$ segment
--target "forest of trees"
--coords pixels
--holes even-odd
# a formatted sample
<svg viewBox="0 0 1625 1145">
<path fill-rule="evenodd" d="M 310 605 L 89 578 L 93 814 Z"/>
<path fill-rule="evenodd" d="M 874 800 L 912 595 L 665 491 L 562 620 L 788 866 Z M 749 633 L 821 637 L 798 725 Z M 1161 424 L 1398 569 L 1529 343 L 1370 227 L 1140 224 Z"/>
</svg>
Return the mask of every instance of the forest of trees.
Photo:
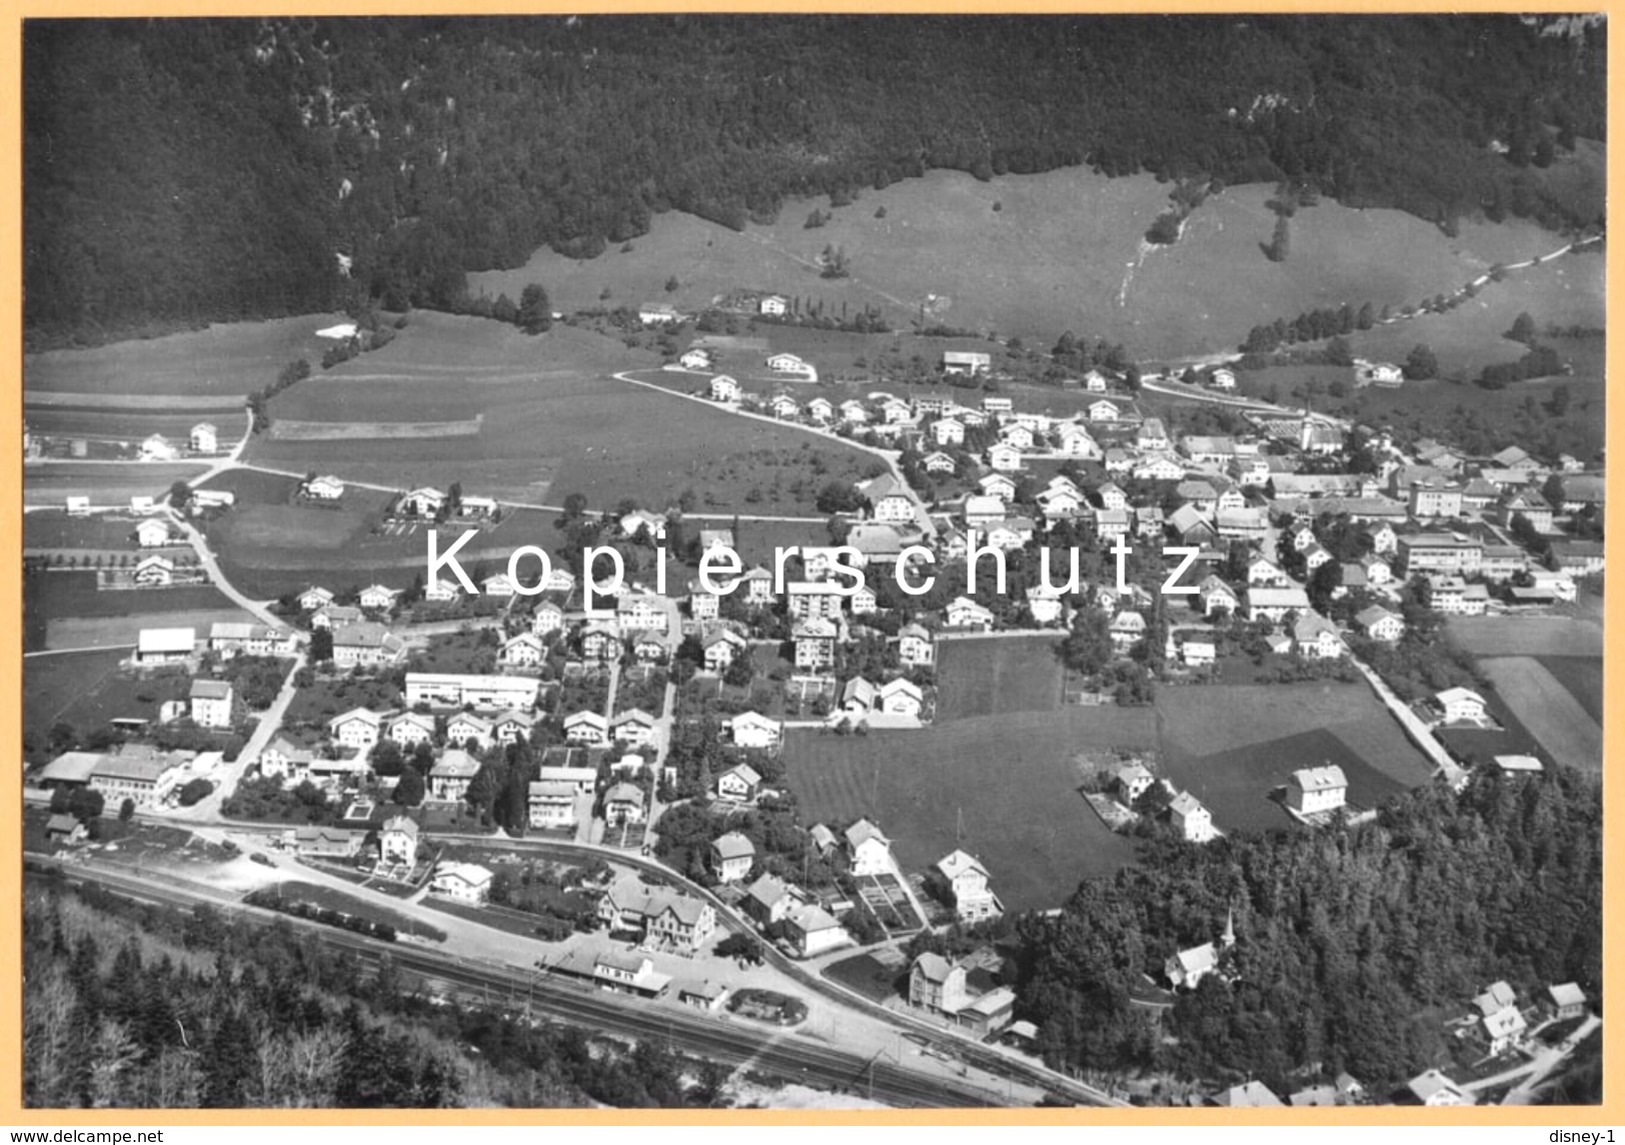
<svg viewBox="0 0 1625 1145">
<path fill-rule="evenodd" d="M 1448 227 L 1460 215 L 1527 216 L 1555 226 L 1594 223 L 1549 190 L 1541 169 L 1582 137 L 1603 138 L 1605 32 L 1545 37 L 1510 15 L 1437 17 L 668 17 L 30 21 L 24 39 L 25 322 L 32 344 L 94 341 L 191 323 L 365 306 L 452 306 L 463 299 L 466 270 L 519 266 L 541 245 L 586 258 L 647 231 L 652 214 L 678 208 L 734 228 L 774 218 L 786 198 L 829 194 L 832 205 L 934 167 L 964 170 L 979 179 L 1086 164 L 1112 177 L 1146 170 L 1167 181 L 1292 182 L 1355 205 L 1395 206 Z"/>
<path fill-rule="evenodd" d="M 439 1004 L 386 958 L 372 969 L 288 924 L 236 921 L 203 904 L 187 914 L 131 902 L 90 887 L 70 891 L 52 879 L 31 876 L 23 917 L 25 1107 L 581 1107 L 598 1102 L 619 1107 L 674 1107 L 716 1104 L 727 1069 L 688 1061 L 651 1042 L 632 1048 L 591 1044 L 586 1033 L 571 1027 L 541 1025 L 449 1000 Z"/>
<path fill-rule="evenodd" d="M 1529 999 L 1550 983 L 1576 981 L 1595 999 L 1601 988 L 1601 801 L 1596 779 L 1558 768 L 1524 781 L 1482 772 L 1459 797 L 1440 786 L 1421 787 L 1384 808 L 1375 823 L 1346 830 L 1290 831 L 1238 836 L 1205 847 L 1151 839 L 1146 862 L 1082 884 L 1059 918 L 1026 917 L 1020 921 L 1019 1015 L 1039 1021 L 1042 1051 L 1052 1064 L 1104 1070 L 1153 1065 L 1191 1078 L 1256 1078 L 1285 1093 L 1290 1073 L 1317 1061 L 1328 1077 L 1347 1069 L 1379 1097 L 1444 1057 L 1450 1037 L 1442 1021 L 1463 1012 L 1474 993 L 1503 978 Z M 1159 981 L 1168 955 L 1218 938 L 1233 910 L 1238 940 L 1221 966 L 1232 981 L 1210 974 L 1163 1018 L 1160 1041 L 1146 1011 L 1129 1004 L 1145 973 Z"/>
</svg>

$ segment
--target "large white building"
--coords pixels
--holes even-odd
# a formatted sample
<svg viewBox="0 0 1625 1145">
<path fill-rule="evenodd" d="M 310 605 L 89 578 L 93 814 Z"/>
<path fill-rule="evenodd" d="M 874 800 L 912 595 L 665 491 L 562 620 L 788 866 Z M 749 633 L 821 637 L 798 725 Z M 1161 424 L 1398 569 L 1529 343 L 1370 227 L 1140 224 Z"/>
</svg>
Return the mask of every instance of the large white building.
<svg viewBox="0 0 1625 1145">
<path fill-rule="evenodd" d="M 518 709 L 525 710 L 535 707 L 540 682 L 535 677 L 407 672 L 406 677 L 406 707 L 416 707 L 419 703 L 441 708 L 461 708 L 468 705 L 481 709 L 494 710 Z"/>
</svg>

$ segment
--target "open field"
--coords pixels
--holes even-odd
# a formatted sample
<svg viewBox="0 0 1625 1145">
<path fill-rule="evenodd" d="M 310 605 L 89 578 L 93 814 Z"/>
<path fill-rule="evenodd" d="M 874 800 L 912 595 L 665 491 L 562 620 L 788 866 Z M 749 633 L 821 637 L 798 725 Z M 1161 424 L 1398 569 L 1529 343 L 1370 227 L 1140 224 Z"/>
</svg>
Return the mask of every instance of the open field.
<svg viewBox="0 0 1625 1145">
<path fill-rule="evenodd" d="M 158 589 L 97 591 L 94 573 L 87 571 L 50 571 L 30 574 L 23 579 L 24 651 L 61 648 L 102 647 L 135 643 L 139 630 L 144 627 L 207 626 L 217 620 L 246 621 L 252 619 L 212 586 L 207 584 Z"/>
<path fill-rule="evenodd" d="M 1167 204 L 1168 187 L 1148 175 L 1111 179 L 1077 168 L 979 182 L 962 172 L 937 171 L 863 194 L 815 230 L 802 226 L 811 208 L 828 209 L 828 199 L 786 204 L 773 226 L 749 226 L 741 233 L 676 212 L 660 215 L 627 253 L 613 247 L 597 259 L 576 262 L 544 249 L 518 270 L 470 275 L 472 289 L 515 296 L 530 281 L 546 282 L 555 307 L 567 311 L 599 306 L 606 287 L 614 306 L 662 298 L 691 311 L 736 288 L 754 289 L 821 301 L 826 315 L 877 305 L 902 328 L 924 308 L 930 322 L 1051 342 L 1066 329 L 1124 342 L 1135 354 L 1168 356 L 1224 349 L 1240 341 L 1252 325 L 1317 306 L 1389 302 L 1397 306 L 1461 286 L 1496 262 L 1510 262 L 1557 248 L 1561 240 L 1526 223 L 1463 224 L 1455 240 L 1418 218 L 1388 209 L 1357 210 L 1329 202 L 1300 210 L 1294 220 L 1290 258 L 1271 264 L 1258 247 L 1272 236 L 1271 186 L 1232 186 L 1197 209 L 1175 247 L 1147 249 L 1142 235 Z M 822 280 L 815 258 L 828 243 L 843 247 L 850 260 L 851 278 Z M 668 296 L 663 283 L 674 274 L 681 288 Z"/>
<path fill-rule="evenodd" d="M 152 339 L 124 341 L 86 350 L 53 350 L 24 356 L 24 387 L 30 405 L 45 391 L 76 395 L 75 401 L 87 394 L 233 397 L 237 400 L 275 380 L 280 370 L 291 361 L 304 357 L 315 364 L 332 342 L 315 336 L 315 331 L 348 320 L 341 314 L 317 315 L 268 321 L 225 324 Z"/>
<path fill-rule="evenodd" d="M 175 481 L 192 479 L 207 469 L 204 463 L 125 463 L 53 462 L 25 465 L 23 484 L 24 507 L 62 507 L 70 494 L 88 496 L 93 506 L 126 507 L 132 495 L 164 496 Z"/>
<path fill-rule="evenodd" d="M 1268 755 L 1265 745 L 1319 729 L 1330 733 L 1348 749 L 1398 785 L 1411 787 L 1428 779 L 1432 769 L 1366 685 L 1324 682 L 1292 685 L 1210 685 L 1159 689 L 1156 700 L 1165 757 L 1174 766 L 1227 752 L 1243 758 L 1248 754 L 1235 749 L 1255 748 Z M 1298 767 L 1315 766 L 1324 760 L 1301 757 L 1285 769 L 1285 775 Z"/>
<path fill-rule="evenodd" d="M 1036 714 L 1021 712 L 960 719 L 919 731 L 882 732 L 846 737 L 793 728 L 783 751 L 787 773 L 808 822 L 842 823 L 869 815 L 893 839 L 895 852 L 906 872 L 922 871 L 955 848 L 957 824 L 964 815 L 959 844 L 987 863 L 995 890 L 1010 910 L 1058 906 L 1084 877 L 1108 874 L 1133 860 L 1132 845 L 1103 826 L 1078 791 L 1083 776 L 1073 758 L 1084 748 L 1145 748 L 1156 744 L 1155 718 L 1150 710 L 1106 707 Z"/>
<path fill-rule="evenodd" d="M 961 719 L 1028 711 L 1049 713 L 1061 705 L 1063 668 L 1053 652 L 1059 638 L 1055 636 L 954 639 L 938 642 L 938 723 Z"/>
<path fill-rule="evenodd" d="M 146 675 L 114 667 L 95 675 L 89 674 L 79 682 L 77 694 L 50 717 L 42 710 L 38 727 L 46 731 L 54 721 L 66 721 L 82 733 L 91 731 L 116 718 L 134 717 L 157 721 L 161 703 L 171 700 L 186 700 L 190 689 L 190 677 L 182 668 Z M 82 654 L 66 654 L 62 659 L 81 660 Z M 30 661 L 30 672 L 33 664 L 42 662 L 37 659 Z M 31 712 L 27 721 L 33 726 L 33 716 Z"/>
<path fill-rule="evenodd" d="M 1604 700 L 1604 666 L 1602 658 L 1565 655 L 1537 657 L 1538 662 L 1561 683 L 1592 719 L 1600 724 L 1603 720 Z"/>
<path fill-rule="evenodd" d="M 348 441 L 373 439 L 412 440 L 477 436 L 481 431 L 483 415 L 470 419 L 434 422 L 376 422 L 354 421 L 305 422 L 284 419 L 276 421 L 270 428 L 270 438 L 279 441 Z"/>
<path fill-rule="evenodd" d="M 562 326 L 534 339 L 496 322 L 424 313 L 383 349 L 343 364 L 284 392 L 272 403 L 273 422 L 464 422 L 482 416 L 479 433 L 410 444 L 386 438 L 291 441 L 261 437 L 249 449 L 254 460 L 278 469 L 330 471 L 347 478 L 403 488 L 460 481 L 465 491 L 533 504 L 559 504 L 570 491 L 585 492 L 594 508 L 609 507 L 625 496 L 661 508 L 689 489 L 713 509 L 765 513 L 810 512 L 819 485 L 838 476 L 863 476 L 875 461 L 861 451 L 612 380 L 607 372 L 650 366 L 651 356 L 584 330 Z"/>
<path fill-rule="evenodd" d="M 1464 650 L 1477 656 L 1582 656 L 1600 658 L 1603 654 L 1603 633 L 1598 625 L 1577 619 L 1558 617 L 1509 616 L 1476 618 L 1454 617 L 1447 623 L 1447 633 L 1452 642 Z"/>
<path fill-rule="evenodd" d="M 23 546 L 25 550 L 53 550 L 76 549 L 99 551 L 123 549 L 135 554 L 138 550 L 135 534 L 137 524 L 144 518 L 128 515 L 68 516 L 65 510 L 43 510 L 23 515 Z"/>
<path fill-rule="evenodd" d="M 1349 342 L 1356 356 L 1400 362 L 1416 343 L 1425 343 L 1434 349 L 1443 371 L 1466 370 L 1474 374 L 1488 363 L 1514 360 L 1522 355 L 1524 347 L 1501 337 L 1520 312 L 1530 312 L 1543 332 L 1548 324 L 1602 328 L 1606 317 L 1605 280 L 1606 259 L 1596 251 L 1563 256 L 1537 266 L 1510 271 L 1502 281 L 1485 283 L 1477 296 L 1444 313 L 1424 314 L 1407 321 L 1390 323 L 1350 335 Z M 1546 236 L 1552 251 L 1563 245 L 1556 236 Z M 1417 304 L 1427 295 L 1406 297 L 1406 304 Z M 1290 321 L 1299 310 L 1280 315 Z M 1236 341 L 1246 336 L 1245 328 Z"/>
<path fill-rule="evenodd" d="M 285 881 L 274 885 L 273 890 L 278 898 L 285 902 L 305 902 L 321 908 L 334 910 L 345 914 L 394 927 L 401 937 L 412 935 L 437 941 L 445 941 L 445 932 L 418 920 L 413 916 L 325 886 L 295 881 Z"/>
<path fill-rule="evenodd" d="M 1603 760 L 1602 729 L 1598 722 L 1560 680 L 1541 661 L 1531 657 L 1491 657 L 1478 660 L 1479 667 L 1492 682 L 1501 700 L 1555 761 L 1586 771 L 1600 772 Z"/>
<path fill-rule="evenodd" d="M 24 662 L 22 674 L 24 734 L 29 741 L 43 745 L 47 731 L 80 699 L 96 690 L 104 680 L 115 674 L 118 662 L 129 653 L 121 650 L 102 650 L 31 658 Z"/>
<path fill-rule="evenodd" d="M 228 410 L 176 412 L 161 408 L 111 411 L 58 408 L 37 409 L 29 405 L 25 418 L 34 433 L 51 437 L 126 442 L 133 446 L 152 434 L 162 434 L 181 447 L 187 443 L 192 426 L 205 421 L 216 426 L 218 442 L 222 451 L 229 451 L 242 436 L 247 427 L 247 416 L 239 402 Z M 144 396 L 134 395 L 135 400 L 142 401 Z"/>
<path fill-rule="evenodd" d="M 201 638 L 215 622 L 248 623 L 254 619 L 249 613 L 228 604 L 224 597 L 217 594 L 221 606 L 212 608 L 185 608 L 114 617 L 77 617 L 49 618 L 46 623 L 44 644 L 47 649 L 101 647 L 135 644 L 143 628 L 193 627 Z M 146 595 L 132 592 L 117 595 Z"/>
<path fill-rule="evenodd" d="M 251 504 L 282 505 L 291 504 L 300 484 L 299 478 L 244 468 L 231 468 L 214 475 L 198 487 L 231 492 L 238 509 Z M 340 503 L 345 508 L 353 508 L 352 503 L 356 496 L 368 497 L 369 491 L 347 489 Z M 380 499 L 379 508 L 383 502 L 384 494 L 374 494 Z"/>
<path fill-rule="evenodd" d="M 242 414 L 245 399 L 238 395 L 136 393 L 120 392 L 79 392 L 40 390 L 25 393 L 25 404 L 33 419 L 45 411 L 58 410 L 91 414 L 134 413 L 152 413 L 160 415 L 176 411 Z"/>
</svg>

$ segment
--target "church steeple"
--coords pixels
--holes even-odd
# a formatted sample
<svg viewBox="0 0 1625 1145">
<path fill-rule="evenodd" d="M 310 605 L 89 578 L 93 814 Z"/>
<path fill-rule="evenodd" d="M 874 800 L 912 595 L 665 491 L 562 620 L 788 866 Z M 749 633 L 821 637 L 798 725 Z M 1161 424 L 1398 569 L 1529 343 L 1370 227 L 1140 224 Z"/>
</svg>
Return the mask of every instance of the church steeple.
<svg viewBox="0 0 1625 1145">
<path fill-rule="evenodd" d="M 1224 948 L 1232 947 L 1236 941 L 1234 927 L 1233 908 L 1230 908 L 1227 913 L 1227 926 L 1221 938 L 1221 943 Z"/>
</svg>

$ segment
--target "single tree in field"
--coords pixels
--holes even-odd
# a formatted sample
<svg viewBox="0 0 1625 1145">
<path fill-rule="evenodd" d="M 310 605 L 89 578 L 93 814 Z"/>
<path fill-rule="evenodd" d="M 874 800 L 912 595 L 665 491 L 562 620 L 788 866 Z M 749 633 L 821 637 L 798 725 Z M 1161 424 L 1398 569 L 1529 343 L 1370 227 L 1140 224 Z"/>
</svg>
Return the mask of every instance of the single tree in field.
<svg viewBox="0 0 1625 1145">
<path fill-rule="evenodd" d="M 1506 337 L 1512 340 L 1529 344 L 1534 338 L 1537 332 L 1535 321 L 1529 313 L 1521 311 L 1516 318 Z"/>
<path fill-rule="evenodd" d="M 547 293 L 540 284 L 533 283 L 526 286 L 521 295 L 518 314 L 518 324 L 527 334 L 536 335 L 548 330 L 552 322 L 552 313 Z"/>
<path fill-rule="evenodd" d="M 1425 344 L 1418 344 L 1411 351 L 1403 367 L 1404 376 L 1408 380 L 1426 380 L 1437 376 L 1438 364 L 1434 352 Z"/>
<path fill-rule="evenodd" d="M 133 799 L 127 797 L 123 801 L 120 807 L 118 818 L 122 822 L 128 822 L 133 818 L 136 810 L 136 805 Z"/>
</svg>

